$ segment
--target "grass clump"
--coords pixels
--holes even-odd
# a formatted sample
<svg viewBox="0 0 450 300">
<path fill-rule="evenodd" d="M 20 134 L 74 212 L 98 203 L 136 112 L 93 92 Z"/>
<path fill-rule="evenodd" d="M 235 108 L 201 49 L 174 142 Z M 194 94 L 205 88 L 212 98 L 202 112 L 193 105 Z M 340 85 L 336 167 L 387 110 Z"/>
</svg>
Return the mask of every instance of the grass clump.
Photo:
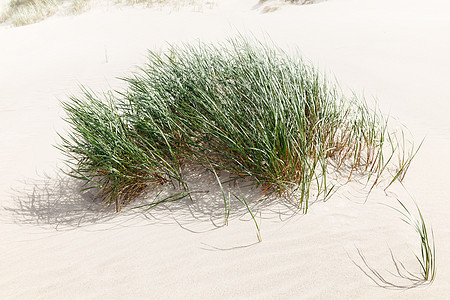
<svg viewBox="0 0 450 300">
<path fill-rule="evenodd" d="M 80 14 L 90 9 L 92 5 L 98 5 L 100 1 L 97 3 L 90 0 L 10 0 L 3 9 L 0 15 L 0 23 L 8 23 L 14 26 L 23 26 L 39 22 L 57 13 L 64 15 L 69 14 Z M 205 6 L 210 8 L 214 3 L 213 1 L 187 0 L 180 1 L 178 0 L 117 0 L 112 2 L 115 5 L 119 5 L 123 4 L 128 5 L 141 5 L 145 7 L 160 7 L 179 8 L 185 6 L 192 6 L 199 9 Z M 101 1 L 105 4 L 105 1 Z"/>
<path fill-rule="evenodd" d="M 87 10 L 89 8 L 91 0 L 73 0 L 71 6 L 71 10 L 73 14 L 80 14 Z"/>
<path fill-rule="evenodd" d="M 10 0 L 0 17 L 0 23 L 9 21 L 13 26 L 21 26 L 30 24 L 38 22 L 46 18 L 55 13 L 58 9 L 59 3 L 61 1 L 55 0 Z"/>
<path fill-rule="evenodd" d="M 39 22 L 61 11 L 65 5 L 69 8 L 70 13 L 79 14 L 85 11 L 89 7 L 91 0 L 9 0 L 0 17 L 0 23 L 8 22 L 13 26 L 23 26 Z"/>
<path fill-rule="evenodd" d="M 123 79 L 129 84 L 127 90 L 100 96 L 84 88 L 82 96 L 63 103 L 71 129 L 69 136 L 63 139 L 59 147 L 68 157 L 73 176 L 80 178 L 98 188 L 107 205 L 115 203 L 117 210 L 146 188 L 170 182 L 189 190 L 183 179 L 183 169 L 188 164 L 199 164 L 211 171 L 221 183 L 216 171 L 228 171 L 235 179 L 249 177 L 266 191 L 276 192 L 281 195 L 295 191 L 298 205 L 306 212 L 311 189 L 326 197 L 332 188 L 327 177 L 332 172 L 340 172 L 345 181 L 356 174 L 375 175 L 376 183 L 394 154 L 386 156 L 384 149 L 387 143 L 394 151 L 397 147 L 387 131 L 386 121 L 380 113 L 369 108 L 364 101 L 343 96 L 335 85 L 331 84 L 313 67 L 300 58 L 290 56 L 275 47 L 238 37 L 219 45 L 205 44 L 172 46 L 164 53 L 150 51 L 147 64 L 137 74 Z"/>
</svg>

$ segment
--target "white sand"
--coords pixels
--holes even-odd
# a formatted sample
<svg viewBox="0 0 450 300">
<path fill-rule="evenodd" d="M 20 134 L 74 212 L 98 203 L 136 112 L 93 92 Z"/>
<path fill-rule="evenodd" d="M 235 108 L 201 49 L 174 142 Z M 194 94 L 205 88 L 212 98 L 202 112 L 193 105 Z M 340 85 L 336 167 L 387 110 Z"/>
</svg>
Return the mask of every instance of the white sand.
<svg viewBox="0 0 450 300">
<path fill-rule="evenodd" d="M 16 28 L 0 26 L 0 197 L 0 299 L 43 299 L 224 298 L 327 298 L 365 298 L 444 299 L 450 296 L 450 206 L 448 199 L 450 136 L 450 72 L 450 2 L 446 0 L 332 0 L 308 6 L 285 6 L 272 13 L 262 14 L 256 0 L 221 0 L 215 8 L 196 13 L 188 9 L 171 12 L 147 9 L 100 7 L 79 16 L 55 17 L 34 25 Z M 128 208 L 118 215 L 81 196 L 73 182 L 57 172 L 63 157 L 52 145 L 58 142 L 57 132 L 64 127 L 59 100 L 79 91 L 77 85 L 81 83 L 99 91 L 124 86 L 116 77 L 128 74 L 145 61 L 146 50 L 163 48 L 166 41 L 220 40 L 236 31 L 261 36 L 265 34 L 282 47 L 298 47 L 304 56 L 337 78 L 343 86 L 365 94 L 368 100 L 376 97 L 382 110 L 401 120 L 410 130 L 418 142 L 426 135 L 426 140 L 407 175 L 405 185 L 420 206 L 427 222 L 433 226 L 436 239 L 438 272 L 435 282 L 429 287 L 396 291 L 377 287 L 353 262 L 362 265 L 356 249 L 363 251 L 370 265 L 390 279 L 397 280 L 387 273 L 396 271 L 389 257 L 389 247 L 409 271 L 417 273 L 419 268 L 411 250 L 419 252 L 419 244 L 413 229 L 401 222 L 398 213 L 380 204 L 395 204 L 394 193 L 412 208 L 412 201 L 399 185 L 394 185 L 387 196 L 379 186 L 366 200 L 358 185 L 349 184 L 328 201 L 313 203 L 307 215 L 296 214 L 278 203 L 261 208 L 261 231 L 263 242 L 257 243 L 253 222 L 237 202 L 229 226 L 222 227 L 223 204 L 213 191 L 198 198 L 195 204 L 186 201 L 158 208 L 146 214 Z M 210 179 L 197 182 L 198 188 L 213 189 Z M 250 191 L 247 197 L 256 199 L 259 191 Z"/>
</svg>

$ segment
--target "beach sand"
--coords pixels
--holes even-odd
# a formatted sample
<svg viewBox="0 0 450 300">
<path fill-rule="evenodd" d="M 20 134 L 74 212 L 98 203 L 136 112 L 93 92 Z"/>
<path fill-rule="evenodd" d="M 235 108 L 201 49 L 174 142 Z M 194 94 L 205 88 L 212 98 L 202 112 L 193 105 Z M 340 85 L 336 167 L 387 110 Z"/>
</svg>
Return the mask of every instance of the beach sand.
<svg viewBox="0 0 450 300">
<path fill-rule="evenodd" d="M 146 9 L 135 7 L 101 5 L 78 16 L 55 16 L 36 24 L 13 28 L 5 24 L 0 26 L 0 299 L 209 299 L 213 298 L 322 299 L 447 299 L 450 294 L 450 206 L 448 199 L 450 136 L 450 90 L 448 86 L 450 79 L 450 2 L 446 0 L 331 0 L 309 5 L 283 5 L 273 12 L 264 13 L 257 0 L 217 0 L 215 5 L 202 8 Z M 369 194 L 359 182 L 345 185 L 327 201 L 314 201 L 306 215 L 278 201 L 254 206 L 263 241 L 258 243 L 254 222 L 241 204 L 235 202 L 228 226 L 223 226 L 223 202 L 213 180 L 206 175 L 199 179 L 200 172 L 192 172 L 190 179 L 198 189 L 211 191 L 197 196 L 194 204 L 187 200 L 146 211 L 132 209 L 133 203 L 119 213 L 92 200 L 91 194 L 79 193 L 80 184 L 60 172 L 64 157 L 54 146 L 66 127 L 60 101 L 80 93 L 80 84 L 99 92 L 126 86 L 117 78 L 129 75 L 145 62 L 147 49 L 164 49 L 168 42 L 219 41 L 239 33 L 269 39 L 286 51 L 297 49 L 303 57 L 337 80 L 347 93 L 351 90 L 371 102 L 376 100 L 381 110 L 407 126 L 417 146 L 425 136 L 424 143 L 414 160 L 402 186 L 396 182 L 385 193 L 382 186 L 377 187 Z M 420 245 L 414 229 L 401 221 L 399 213 L 381 204 L 396 205 L 396 197 L 414 210 L 413 198 L 419 205 L 427 223 L 433 227 L 436 245 L 437 275 L 432 285 L 417 288 L 392 290 L 377 286 L 361 269 L 368 271 L 357 251 L 363 253 L 369 265 L 394 283 L 409 285 L 408 281 L 394 278 L 395 269 L 389 250 L 410 272 L 419 273 L 420 268 L 413 253 L 419 253 Z M 245 191 L 247 200 L 255 202 L 261 195 L 261 189 L 250 188 Z"/>
</svg>

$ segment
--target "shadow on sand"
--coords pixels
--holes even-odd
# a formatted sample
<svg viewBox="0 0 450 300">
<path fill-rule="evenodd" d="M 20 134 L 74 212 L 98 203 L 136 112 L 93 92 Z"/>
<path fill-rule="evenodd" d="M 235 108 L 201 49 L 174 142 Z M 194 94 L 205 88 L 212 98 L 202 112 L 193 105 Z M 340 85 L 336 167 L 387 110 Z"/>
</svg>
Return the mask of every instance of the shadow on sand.
<svg viewBox="0 0 450 300">
<path fill-rule="evenodd" d="M 360 260 L 360 264 L 349 256 L 355 266 L 360 269 L 363 274 L 376 284 L 376 286 L 386 289 L 395 290 L 406 290 L 430 285 L 433 281 L 425 280 L 423 274 L 417 275 L 407 270 L 403 263 L 396 258 L 395 257 L 391 249 L 389 249 L 390 253 L 390 258 L 394 267 L 395 271 L 389 271 L 388 274 L 383 274 L 370 264 L 360 249 L 356 248 Z"/>
<path fill-rule="evenodd" d="M 81 228 L 91 231 L 109 230 L 126 227 L 176 224 L 181 228 L 192 233 L 200 233 L 214 230 L 225 226 L 225 206 L 222 193 L 213 175 L 199 172 L 191 172 L 186 178 L 191 190 L 192 201 L 188 196 L 173 202 L 164 202 L 152 207 L 154 203 L 179 194 L 180 190 L 168 185 L 164 186 L 157 190 L 151 190 L 141 196 L 117 213 L 113 206 L 105 206 L 101 199 L 97 199 L 95 190 L 84 190 L 83 182 L 61 173 L 55 176 L 40 176 L 40 178 L 22 182 L 21 188 L 12 189 L 13 202 L 3 208 L 15 223 L 42 227 L 59 231 L 75 230 Z M 293 218 L 302 216 L 302 210 L 285 199 L 278 197 L 263 196 L 263 189 L 254 185 L 251 181 L 243 180 L 223 185 L 230 211 L 228 221 L 237 220 L 253 222 L 251 215 L 243 203 L 231 196 L 234 193 L 243 197 L 247 202 L 251 211 L 258 221 L 270 219 L 280 222 L 285 222 Z M 406 270 L 402 263 L 395 259 L 391 251 L 391 256 L 396 271 L 390 274 L 395 280 L 389 280 L 370 265 L 361 250 L 357 249 L 360 263 L 349 257 L 355 265 L 378 286 L 387 289 L 408 289 L 426 285 L 428 282 Z M 225 251 L 254 246 L 258 242 L 250 241 L 246 244 L 224 248 L 202 243 L 202 249 L 210 251 Z M 263 217 L 258 213 L 264 212 Z"/>
<path fill-rule="evenodd" d="M 225 226 L 225 205 L 223 195 L 213 175 L 199 172 L 192 172 L 187 176 L 186 180 L 190 188 L 190 197 L 175 197 L 181 190 L 169 185 L 162 186 L 156 190 L 150 190 L 140 196 L 116 214 L 113 206 L 105 206 L 102 200 L 97 198 L 95 189 L 85 190 L 84 182 L 68 176 L 62 172 L 55 176 L 42 175 L 37 179 L 23 181 L 20 187 L 12 190 L 11 196 L 13 201 L 8 200 L 9 204 L 2 207 L 15 223 L 51 228 L 60 231 L 76 229 L 82 227 L 91 230 L 101 230 L 127 226 L 145 226 L 156 224 L 175 223 L 182 228 L 193 233 L 204 232 L 193 229 L 200 227 L 194 225 L 209 223 L 207 232 Z M 254 222 L 246 206 L 232 195 L 240 195 L 246 200 L 252 213 L 259 218 L 268 219 L 277 219 L 285 221 L 297 215 L 302 215 L 301 209 L 288 201 L 275 196 L 264 196 L 261 188 L 246 180 L 231 183 L 223 184 L 227 203 L 230 211 L 228 221 L 237 219 L 245 221 Z M 168 198 L 178 201 L 163 201 Z M 260 217 L 260 211 L 264 211 L 264 216 Z M 155 206 L 151 204 L 163 202 Z"/>
</svg>

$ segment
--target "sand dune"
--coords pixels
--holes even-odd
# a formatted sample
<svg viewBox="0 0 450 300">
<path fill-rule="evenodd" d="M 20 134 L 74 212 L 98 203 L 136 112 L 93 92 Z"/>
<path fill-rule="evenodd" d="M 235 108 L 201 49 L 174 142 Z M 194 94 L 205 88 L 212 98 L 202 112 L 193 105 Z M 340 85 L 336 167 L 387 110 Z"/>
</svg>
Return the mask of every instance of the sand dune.
<svg viewBox="0 0 450 300">
<path fill-rule="evenodd" d="M 55 16 L 37 24 L 12 28 L 4 24 L 0 26 L 0 223 L 0 299 L 49 299 L 202 298 L 305 298 L 365 298 L 446 299 L 450 293 L 450 225 L 448 196 L 450 136 L 449 102 L 450 62 L 450 3 L 443 0 L 331 0 L 309 5 L 284 5 L 271 13 L 262 13 L 256 0 L 222 0 L 211 8 L 148 9 L 102 5 L 78 16 Z M 60 172 L 63 156 L 53 147 L 65 126 L 59 101 L 79 92 L 78 84 L 82 84 L 99 91 L 124 87 L 124 83 L 117 78 L 131 73 L 144 63 L 147 49 L 163 49 L 168 42 L 221 40 L 238 32 L 272 40 L 289 51 L 295 48 L 305 57 L 329 75 L 336 77 L 344 88 L 366 96 L 368 102 L 376 99 L 382 111 L 401 121 L 410 131 L 416 143 L 426 138 L 406 177 L 405 188 L 395 183 L 386 194 L 381 187 L 375 188 L 369 196 L 360 183 L 344 185 L 328 202 L 315 201 L 306 216 L 280 202 L 274 201 L 256 206 L 263 242 L 258 244 L 254 223 L 244 208 L 236 203 L 228 226 L 223 226 L 222 201 L 212 178 L 193 172 L 191 181 L 210 193 L 199 193 L 194 204 L 187 200 L 146 211 L 126 208 L 119 214 L 92 201 L 92 195 L 79 193 L 79 184 Z M 420 288 L 392 290 L 377 286 L 358 266 L 365 268 L 357 249 L 365 255 L 370 266 L 399 284 L 409 283 L 388 274 L 395 271 L 388 249 L 411 272 L 418 273 L 420 268 L 412 252 L 420 251 L 415 231 L 400 220 L 398 213 L 379 203 L 395 205 L 396 197 L 413 207 L 412 195 L 436 235 L 437 277 L 432 285 Z M 249 200 L 256 200 L 262 194 L 259 189 L 244 190 Z"/>
</svg>

